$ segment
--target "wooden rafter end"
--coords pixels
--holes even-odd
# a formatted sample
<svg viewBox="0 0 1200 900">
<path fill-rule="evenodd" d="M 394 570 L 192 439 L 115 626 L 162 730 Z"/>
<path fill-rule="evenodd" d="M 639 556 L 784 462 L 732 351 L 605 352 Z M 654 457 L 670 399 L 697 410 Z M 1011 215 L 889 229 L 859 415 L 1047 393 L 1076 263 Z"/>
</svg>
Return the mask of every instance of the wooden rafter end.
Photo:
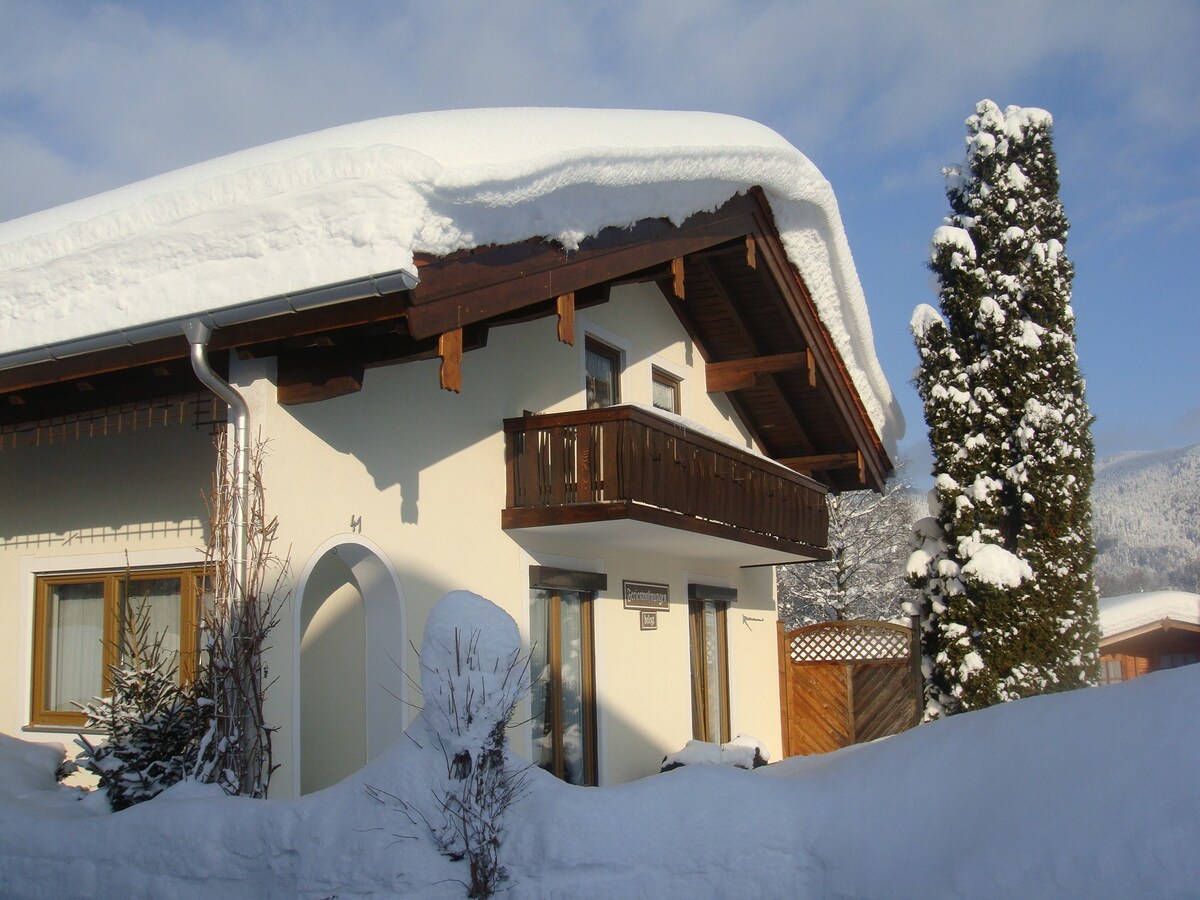
<svg viewBox="0 0 1200 900">
<path fill-rule="evenodd" d="M 438 341 L 438 354 L 441 359 L 439 378 L 440 388 L 461 394 L 462 386 L 462 375 L 463 333 L 461 328 L 440 334 Z"/>
</svg>

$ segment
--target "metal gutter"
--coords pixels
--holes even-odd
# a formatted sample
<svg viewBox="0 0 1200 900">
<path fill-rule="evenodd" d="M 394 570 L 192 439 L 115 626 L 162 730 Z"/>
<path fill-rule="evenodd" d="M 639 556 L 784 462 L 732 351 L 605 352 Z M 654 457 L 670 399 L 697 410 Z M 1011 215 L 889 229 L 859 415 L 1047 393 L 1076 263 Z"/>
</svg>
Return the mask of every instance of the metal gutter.
<svg viewBox="0 0 1200 900">
<path fill-rule="evenodd" d="M 189 321 L 203 322 L 211 329 L 231 326 L 273 317 L 297 313 L 321 307 L 363 299 L 415 288 L 420 281 L 416 275 L 406 270 L 395 271 L 316 288 L 262 299 L 219 309 L 191 313 L 170 319 L 42 346 L 0 354 L 0 371 L 128 346 L 134 346 L 178 335 Z"/>
</svg>

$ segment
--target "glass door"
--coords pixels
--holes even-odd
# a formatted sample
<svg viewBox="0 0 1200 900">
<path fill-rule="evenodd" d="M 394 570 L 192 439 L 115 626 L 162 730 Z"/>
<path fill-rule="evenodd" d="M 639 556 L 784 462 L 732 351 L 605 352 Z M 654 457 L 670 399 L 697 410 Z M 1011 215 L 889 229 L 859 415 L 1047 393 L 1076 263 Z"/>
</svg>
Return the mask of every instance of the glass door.
<svg viewBox="0 0 1200 900">
<path fill-rule="evenodd" d="M 571 784 L 596 784 L 595 722 L 591 594 L 582 592 L 555 589 L 533 588 L 531 592 L 532 686 L 532 732 L 535 763 Z"/>
</svg>

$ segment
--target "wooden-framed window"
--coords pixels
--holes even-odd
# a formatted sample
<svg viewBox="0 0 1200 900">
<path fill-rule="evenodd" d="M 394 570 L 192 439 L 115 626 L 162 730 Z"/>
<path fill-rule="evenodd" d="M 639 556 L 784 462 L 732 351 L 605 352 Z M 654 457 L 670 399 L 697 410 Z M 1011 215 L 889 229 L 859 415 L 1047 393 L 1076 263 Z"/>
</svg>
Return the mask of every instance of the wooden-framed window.
<svg viewBox="0 0 1200 900">
<path fill-rule="evenodd" d="M 585 385 L 586 403 L 588 410 L 620 404 L 620 382 L 621 352 L 588 336 L 585 342 Z"/>
<path fill-rule="evenodd" d="M 31 725 L 82 727 L 86 720 L 79 706 L 110 691 L 112 667 L 120 662 L 120 634 L 131 625 L 134 612 L 144 606 L 150 620 L 149 633 L 153 639 L 162 634 L 163 648 L 183 681 L 194 678 L 198 655 L 199 617 L 203 572 L 199 567 L 169 569 L 41 575 L 36 578 L 32 688 Z"/>
<path fill-rule="evenodd" d="M 1122 682 L 1123 678 L 1122 661 L 1118 658 L 1110 658 L 1101 660 L 1101 684 L 1110 684 Z"/>
<path fill-rule="evenodd" d="M 536 764 L 569 783 L 580 785 L 597 785 L 597 766 L 592 593 L 558 588 L 532 587 L 531 592 L 531 671 L 532 675 L 531 708 L 533 755 Z"/>
<path fill-rule="evenodd" d="M 689 615 L 691 654 L 693 737 L 697 740 L 723 744 L 730 740 L 730 724 L 728 686 L 728 655 L 726 621 L 726 603 L 710 600 L 689 600 Z"/>
<path fill-rule="evenodd" d="M 681 410 L 680 397 L 680 379 L 656 367 L 652 367 L 652 404 L 654 408 L 675 414 L 680 414 Z"/>
</svg>

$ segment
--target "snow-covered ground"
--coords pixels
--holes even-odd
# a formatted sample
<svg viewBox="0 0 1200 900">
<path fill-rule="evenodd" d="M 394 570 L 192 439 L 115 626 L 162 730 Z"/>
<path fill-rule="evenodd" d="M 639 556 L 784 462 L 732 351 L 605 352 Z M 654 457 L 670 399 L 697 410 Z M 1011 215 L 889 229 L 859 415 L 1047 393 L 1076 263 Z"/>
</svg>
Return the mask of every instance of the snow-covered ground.
<svg viewBox="0 0 1200 900">
<path fill-rule="evenodd" d="M 512 897 L 840 897 L 871 898 L 1196 897 L 1200 876 L 1200 780 L 1195 773 L 1200 736 L 1200 666 L 1189 666 L 1117 685 L 1021 701 L 920 727 L 904 734 L 821 757 L 796 758 L 752 771 L 717 765 L 692 765 L 626 785 L 603 789 L 571 787 L 532 769 L 528 794 L 510 812 L 500 857 L 510 876 L 503 888 Z M 56 750 L 0 736 L 0 897 L 259 897 L 466 896 L 467 864 L 439 856 L 426 828 L 367 795 L 366 786 L 426 804 L 429 796 L 429 745 L 406 739 L 343 783 L 293 802 L 227 798 L 214 788 L 185 782 L 146 803 L 115 814 L 55 782 Z"/>
</svg>

